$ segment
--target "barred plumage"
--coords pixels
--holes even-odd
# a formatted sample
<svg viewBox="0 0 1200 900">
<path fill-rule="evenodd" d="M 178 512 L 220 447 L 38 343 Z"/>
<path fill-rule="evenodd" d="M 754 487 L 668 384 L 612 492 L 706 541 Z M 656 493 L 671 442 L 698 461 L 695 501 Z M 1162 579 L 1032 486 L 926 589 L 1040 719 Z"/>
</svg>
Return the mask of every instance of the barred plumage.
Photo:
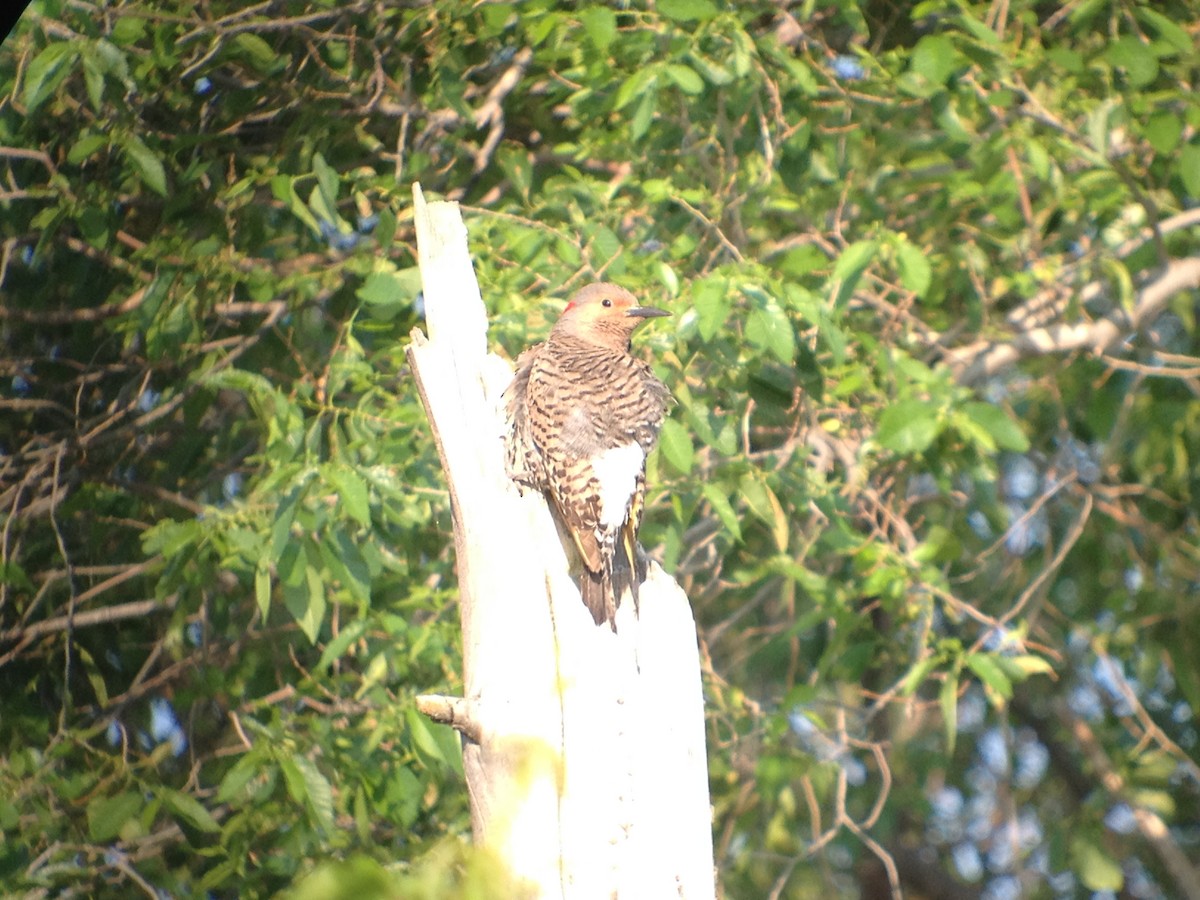
<svg viewBox="0 0 1200 900">
<path fill-rule="evenodd" d="M 645 577 L 637 546 L 645 484 L 645 459 L 656 442 L 670 396 L 667 388 L 645 363 L 629 355 L 631 333 L 645 318 L 670 314 L 652 307 L 641 307 L 630 292 L 611 284 L 591 284 L 575 294 L 546 341 L 522 353 L 506 395 L 509 471 L 515 481 L 547 493 L 583 564 L 580 586 L 583 599 L 597 624 L 608 621 L 615 631 L 616 607 L 627 589 L 636 604 L 638 584 Z"/>
</svg>

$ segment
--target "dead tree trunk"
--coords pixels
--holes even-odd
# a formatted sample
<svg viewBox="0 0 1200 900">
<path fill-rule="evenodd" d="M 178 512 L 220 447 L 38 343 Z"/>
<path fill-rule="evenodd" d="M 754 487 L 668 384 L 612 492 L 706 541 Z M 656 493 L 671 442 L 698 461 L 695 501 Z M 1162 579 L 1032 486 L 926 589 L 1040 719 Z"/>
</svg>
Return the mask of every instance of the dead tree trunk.
<svg viewBox="0 0 1200 900">
<path fill-rule="evenodd" d="M 653 562 L 640 594 L 640 616 L 625 602 L 618 612 L 618 632 L 593 624 L 568 569 L 568 560 L 544 498 L 533 493 L 522 496 L 503 468 L 501 394 L 512 373 L 508 363 L 486 351 L 487 318 L 468 253 L 466 232 L 456 203 L 426 202 L 416 184 L 414 202 L 428 338 L 416 329 L 407 353 L 436 438 L 452 501 L 463 629 L 465 698 L 421 697 L 423 712 L 458 729 L 464 736 L 464 763 L 476 841 L 495 852 L 531 895 L 549 898 L 713 898 L 715 893 L 701 684 L 695 627 L 687 599 L 678 585 Z"/>
</svg>

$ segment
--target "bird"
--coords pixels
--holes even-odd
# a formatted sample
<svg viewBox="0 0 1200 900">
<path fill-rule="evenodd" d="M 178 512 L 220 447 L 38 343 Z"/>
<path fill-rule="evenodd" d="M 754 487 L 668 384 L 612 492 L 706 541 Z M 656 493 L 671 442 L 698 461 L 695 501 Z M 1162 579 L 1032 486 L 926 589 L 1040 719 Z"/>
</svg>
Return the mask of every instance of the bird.
<svg viewBox="0 0 1200 900">
<path fill-rule="evenodd" d="M 513 379 L 504 393 L 508 473 L 519 485 L 544 492 L 582 562 L 579 592 L 597 627 L 605 622 L 616 632 L 616 608 L 628 590 L 636 607 L 638 586 L 645 576 L 645 565 L 639 558 L 637 539 L 643 511 L 646 459 L 656 444 L 672 395 L 648 364 L 631 355 L 631 333 L 647 319 L 671 315 L 667 310 L 641 305 L 630 291 L 612 283 L 592 283 L 575 292 L 544 342 L 534 345 L 518 356 Z"/>
</svg>

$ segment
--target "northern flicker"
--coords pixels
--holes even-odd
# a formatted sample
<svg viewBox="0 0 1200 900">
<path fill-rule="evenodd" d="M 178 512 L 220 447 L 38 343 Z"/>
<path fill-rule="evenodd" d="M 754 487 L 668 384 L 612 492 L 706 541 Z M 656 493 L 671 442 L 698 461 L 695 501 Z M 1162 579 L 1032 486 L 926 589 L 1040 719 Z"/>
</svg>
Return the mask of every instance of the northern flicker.
<svg viewBox="0 0 1200 900">
<path fill-rule="evenodd" d="M 615 611 L 627 588 L 635 603 L 645 567 L 639 564 L 637 538 L 642 513 L 646 458 L 657 441 L 670 394 L 648 365 L 630 355 L 632 331 L 647 318 L 670 315 L 664 310 L 640 305 L 630 292 L 613 284 L 596 283 L 576 292 L 545 341 L 530 348 L 518 357 L 514 379 L 505 393 L 508 424 L 508 466 L 515 481 L 545 492 L 584 564 L 579 584 L 583 600 L 598 625 L 607 620 L 615 632 Z"/>
</svg>

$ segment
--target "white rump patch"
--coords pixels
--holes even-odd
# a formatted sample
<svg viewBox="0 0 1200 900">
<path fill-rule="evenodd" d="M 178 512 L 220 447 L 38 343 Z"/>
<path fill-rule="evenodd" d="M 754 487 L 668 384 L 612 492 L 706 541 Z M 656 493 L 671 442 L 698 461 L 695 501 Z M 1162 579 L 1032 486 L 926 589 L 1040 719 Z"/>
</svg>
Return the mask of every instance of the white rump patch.
<svg viewBox="0 0 1200 900">
<path fill-rule="evenodd" d="M 592 457 L 591 464 L 600 485 L 601 508 L 600 519 L 601 525 L 606 528 L 617 528 L 624 523 L 629 509 L 630 502 L 635 490 L 637 477 L 644 467 L 645 453 L 636 441 L 623 446 L 606 450 Z"/>
</svg>

